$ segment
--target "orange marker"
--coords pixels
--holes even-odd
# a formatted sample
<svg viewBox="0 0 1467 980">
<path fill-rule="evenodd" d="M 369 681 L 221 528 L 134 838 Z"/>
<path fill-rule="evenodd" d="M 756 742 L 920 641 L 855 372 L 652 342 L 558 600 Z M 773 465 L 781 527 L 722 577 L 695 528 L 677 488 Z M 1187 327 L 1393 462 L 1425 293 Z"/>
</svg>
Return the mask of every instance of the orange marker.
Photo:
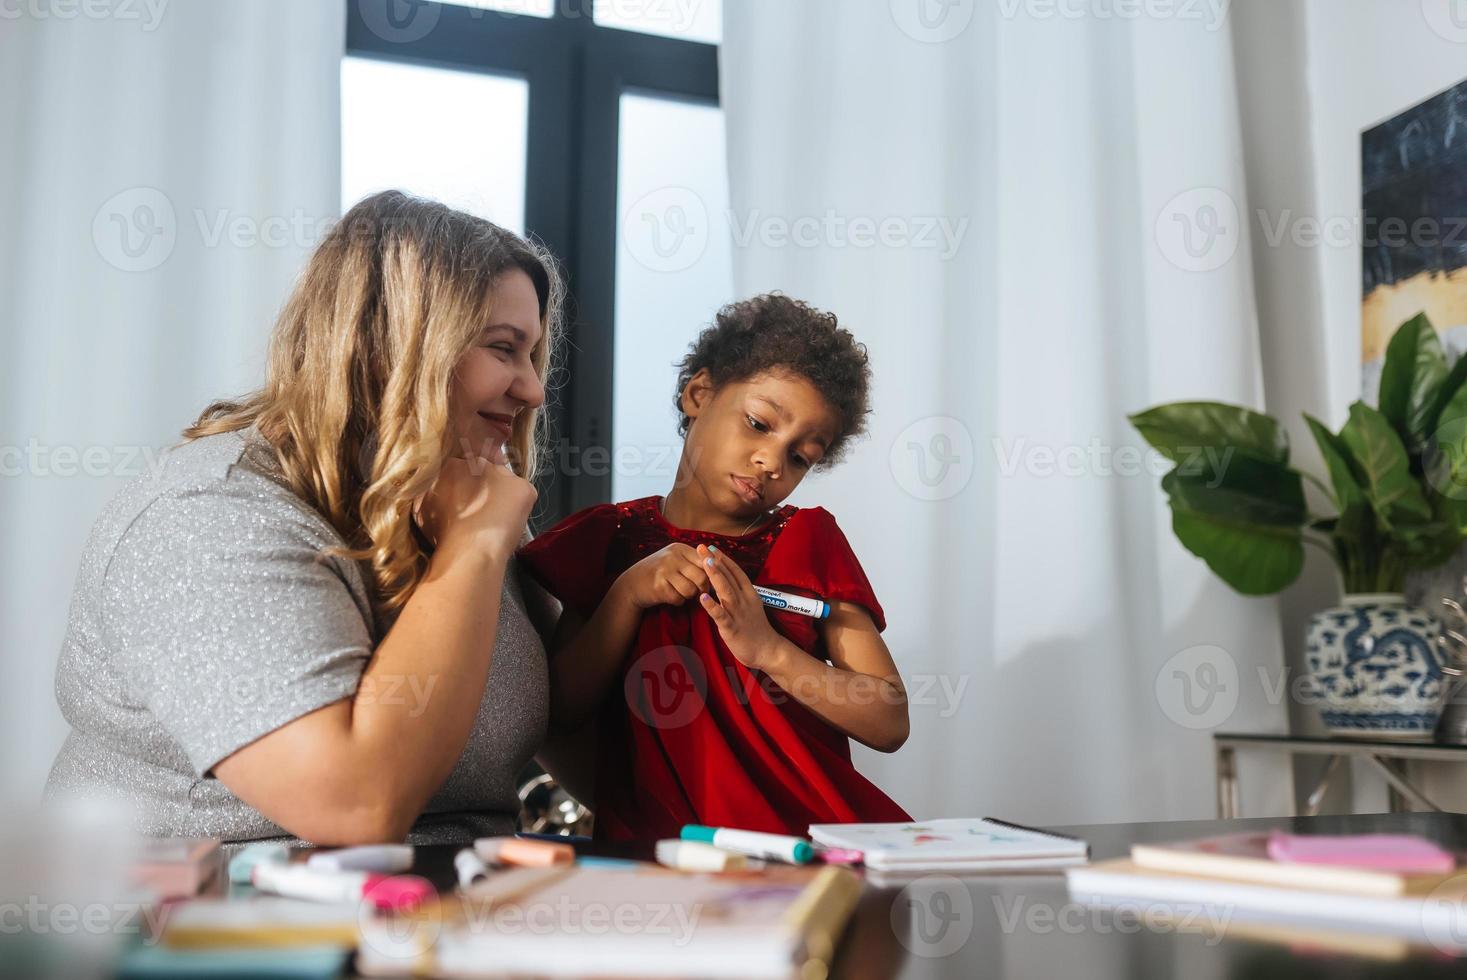
<svg viewBox="0 0 1467 980">
<path fill-rule="evenodd" d="M 481 859 L 492 864 L 507 864 L 526 867 L 543 867 L 574 862 L 575 852 L 571 845 L 538 840 L 533 840 L 506 836 L 481 838 L 475 841 L 474 850 Z"/>
</svg>

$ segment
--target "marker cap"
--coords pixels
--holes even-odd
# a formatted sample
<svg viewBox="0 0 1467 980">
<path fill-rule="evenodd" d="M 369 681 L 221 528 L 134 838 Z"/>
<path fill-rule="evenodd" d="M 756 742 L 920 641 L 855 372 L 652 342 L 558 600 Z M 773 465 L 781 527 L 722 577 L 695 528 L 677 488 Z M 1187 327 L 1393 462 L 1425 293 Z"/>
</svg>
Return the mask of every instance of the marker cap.
<svg viewBox="0 0 1467 980">
<path fill-rule="evenodd" d="M 683 826 L 680 833 L 680 839 L 712 843 L 718 828 L 692 824 Z"/>
<path fill-rule="evenodd" d="M 290 856 L 289 850 L 285 844 L 273 842 L 256 842 L 245 847 L 233 857 L 228 866 L 228 874 L 230 882 L 246 884 L 251 882 L 251 874 L 255 865 L 262 863 L 288 863 Z"/>
<path fill-rule="evenodd" d="M 411 875 L 390 876 L 370 875 L 362 891 L 362 898 L 379 910 L 410 911 L 418 908 L 437 892 L 432 884 L 422 877 Z"/>
<path fill-rule="evenodd" d="M 809 842 L 793 837 L 688 824 L 680 830 L 680 839 L 703 842 L 763 857 L 777 857 L 782 860 L 791 860 L 796 863 L 807 863 L 814 859 L 815 851 Z M 760 846 L 749 850 L 744 849 L 755 841 L 760 842 Z"/>
</svg>

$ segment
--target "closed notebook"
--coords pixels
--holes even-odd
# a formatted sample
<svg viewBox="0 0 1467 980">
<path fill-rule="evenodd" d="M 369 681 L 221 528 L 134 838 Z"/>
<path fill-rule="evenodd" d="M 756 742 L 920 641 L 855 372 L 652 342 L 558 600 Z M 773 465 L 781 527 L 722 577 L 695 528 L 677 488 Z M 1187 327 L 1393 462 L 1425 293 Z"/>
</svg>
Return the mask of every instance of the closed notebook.
<svg viewBox="0 0 1467 980">
<path fill-rule="evenodd" d="M 949 818 L 902 823 L 810 825 L 809 834 L 815 843 L 825 847 L 862 851 L 866 868 L 879 871 L 919 871 L 923 870 L 994 871 L 1062 867 L 1086 861 L 1089 847 L 1083 840 L 1043 832 L 990 818 Z"/>
<path fill-rule="evenodd" d="M 1280 928 L 1287 924 L 1408 937 L 1414 942 L 1429 941 L 1440 948 L 1467 952 L 1467 878 L 1448 879 L 1426 895 L 1411 894 L 1391 896 L 1329 891 L 1313 888 L 1140 867 L 1132 859 L 1116 859 L 1066 871 L 1069 894 L 1076 901 L 1097 906 L 1167 916 L 1179 923 L 1213 922 L 1226 933 L 1237 923 L 1270 923 Z"/>
<path fill-rule="evenodd" d="M 1429 893 L 1453 874 L 1410 874 L 1378 869 L 1314 863 L 1292 863 L 1276 860 L 1269 855 L 1270 832 L 1222 836 L 1163 844 L 1137 844 L 1132 846 L 1131 859 L 1140 868 L 1360 895 L 1395 896 Z"/>
<path fill-rule="evenodd" d="M 210 900 L 202 899 L 179 904 L 169 909 L 161 945 L 178 950 L 212 950 L 237 947 L 268 948 L 303 948 L 330 946 L 347 949 L 355 945 L 360 908 L 357 903 L 320 903 L 279 896 L 261 894 L 246 898 Z"/>
<path fill-rule="evenodd" d="M 253 980 L 326 980 L 341 976 L 349 956 L 349 950 L 338 946 L 310 946 L 288 949 L 235 946 L 211 950 L 178 950 L 139 942 L 128 947 L 117 964 L 116 973 L 118 980 Z"/>
</svg>

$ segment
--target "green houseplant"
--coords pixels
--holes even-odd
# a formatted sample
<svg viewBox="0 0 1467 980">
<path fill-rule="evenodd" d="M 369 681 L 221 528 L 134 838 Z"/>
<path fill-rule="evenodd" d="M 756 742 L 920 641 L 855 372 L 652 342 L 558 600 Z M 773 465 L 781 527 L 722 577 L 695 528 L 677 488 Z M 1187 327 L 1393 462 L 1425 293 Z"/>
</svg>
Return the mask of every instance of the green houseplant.
<svg viewBox="0 0 1467 980">
<path fill-rule="evenodd" d="M 1290 465 L 1288 435 L 1275 419 L 1242 407 L 1212 402 L 1168 403 L 1130 416 L 1130 421 L 1150 445 L 1176 464 L 1162 479 L 1178 540 L 1238 592 L 1250 595 L 1274 594 L 1295 581 L 1302 569 L 1306 544 L 1327 551 L 1339 570 L 1346 605 L 1317 614 L 1310 630 L 1309 663 L 1324 694 L 1326 723 L 1353 734 L 1418 736 L 1434 727 L 1444 689 L 1439 648 L 1440 625 L 1430 613 L 1407 608 L 1401 596 L 1408 572 L 1440 565 L 1467 539 L 1467 356 L 1449 366 L 1433 326 L 1423 313 L 1401 325 L 1387 346 L 1377 409 L 1357 400 L 1338 434 L 1306 414 L 1305 420 L 1323 458 L 1328 484 Z M 1317 485 L 1333 505 L 1333 515 L 1312 514 L 1305 500 L 1304 481 Z"/>
</svg>

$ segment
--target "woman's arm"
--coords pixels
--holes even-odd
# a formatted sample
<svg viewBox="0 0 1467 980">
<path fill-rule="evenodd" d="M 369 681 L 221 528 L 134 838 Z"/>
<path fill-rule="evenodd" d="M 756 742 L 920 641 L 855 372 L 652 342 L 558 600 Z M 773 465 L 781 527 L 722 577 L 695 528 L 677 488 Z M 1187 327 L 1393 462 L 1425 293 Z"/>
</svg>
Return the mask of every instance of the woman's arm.
<svg viewBox="0 0 1467 980">
<path fill-rule="evenodd" d="M 234 752 L 214 767 L 214 772 L 239 798 L 294 835 L 321 845 L 400 841 L 458 761 L 471 731 L 492 663 L 504 573 L 535 499 L 535 489 L 503 467 L 479 465 L 477 473 L 462 460 L 450 459 L 424 507 L 424 529 L 437 544 L 425 576 L 374 653 L 354 696 L 301 716 Z M 391 692 L 428 691 L 426 698 L 406 698 Z"/>
<path fill-rule="evenodd" d="M 698 548 L 718 597 L 703 596 L 702 603 L 712 617 L 731 653 L 749 668 L 763 671 L 779 686 L 826 723 L 877 751 L 894 752 L 907 740 L 910 725 L 906 693 L 892 657 L 869 614 L 856 603 L 832 602 L 831 615 L 821 624 L 831 664 L 818 660 L 778 634 L 770 623 L 762 603 L 743 569 L 721 553 Z"/>
</svg>

